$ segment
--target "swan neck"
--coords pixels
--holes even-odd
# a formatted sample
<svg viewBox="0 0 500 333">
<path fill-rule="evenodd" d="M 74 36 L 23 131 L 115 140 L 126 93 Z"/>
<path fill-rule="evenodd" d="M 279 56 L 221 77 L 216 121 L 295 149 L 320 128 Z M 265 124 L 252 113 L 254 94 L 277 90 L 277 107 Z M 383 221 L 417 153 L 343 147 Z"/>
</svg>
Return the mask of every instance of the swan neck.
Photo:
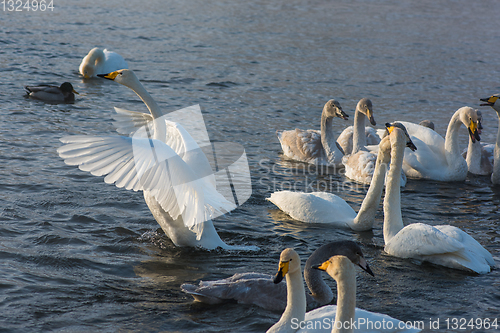
<svg viewBox="0 0 500 333">
<path fill-rule="evenodd" d="M 94 48 L 96 49 L 93 49 L 92 53 L 90 56 L 90 61 L 93 65 L 94 64 L 101 62 L 101 63 L 105 61 L 105 55 L 103 50 L 98 48 Z"/>
<path fill-rule="evenodd" d="M 156 102 L 146 90 L 139 80 L 136 78 L 134 81 L 126 85 L 136 93 L 146 105 L 147 107 L 154 119 L 157 119 L 164 115 Z"/>
<path fill-rule="evenodd" d="M 336 144 L 336 141 L 332 126 L 333 122 L 333 117 L 329 117 L 325 114 L 324 110 L 321 117 L 321 142 L 325 152 L 327 160 L 329 161 L 333 160 L 335 155 L 339 156 L 340 152 Z"/>
<path fill-rule="evenodd" d="M 365 150 L 366 145 L 365 124 L 365 120 L 366 116 L 361 112 L 360 112 L 357 107 L 354 118 L 353 135 L 353 149 L 351 154 L 354 154 L 361 150 Z M 348 152 L 345 153 L 348 154 Z"/>
<path fill-rule="evenodd" d="M 480 142 L 477 141 L 473 143 L 471 138 L 469 136 L 469 139 L 466 157 L 466 161 L 468 168 L 469 171 L 476 174 L 480 173 L 481 167 L 481 146 Z"/>
<path fill-rule="evenodd" d="M 283 327 L 287 329 L 291 328 L 293 318 L 297 318 L 298 322 L 304 321 L 305 317 L 306 309 L 306 301 L 305 290 L 302 277 L 301 268 L 292 273 L 288 272 L 286 276 L 287 290 L 287 304 L 284 312 L 278 323 L 274 325 Z"/>
<path fill-rule="evenodd" d="M 333 333 L 348 333 L 353 332 L 353 328 L 349 325 L 355 317 L 356 295 L 356 278 L 354 269 L 350 269 L 342 274 L 341 278 L 337 280 L 337 307 L 334 326 Z"/>
<path fill-rule="evenodd" d="M 458 136 L 458 132 L 460 127 L 462 123 L 460 119 L 460 110 L 458 110 L 452 117 L 448 125 L 448 126 L 445 138 L 445 152 L 448 163 L 450 166 L 458 157 L 462 158 L 459 147 Z"/>
<path fill-rule="evenodd" d="M 384 186 L 385 177 L 388 167 L 387 163 L 390 156 L 390 146 L 386 148 L 383 147 L 389 144 L 389 137 L 385 137 L 380 144 L 374 172 L 368 191 L 363 201 L 360 209 L 353 222 L 352 229 L 358 231 L 363 231 L 372 229 L 378 207 L 380 203 L 382 193 Z"/>
<path fill-rule="evenodd" d="M 383 232 L 385 245 L 404 227 L 401 213 L 400 190 L 401 174 L 405 145 L 404 140 L 391 140 L 391 158 L 390 169 L 388 173 L 388 183 L 386 187 L 386 191 L 383 208 L 384 208 L 384 219 Z"/>
</svg>

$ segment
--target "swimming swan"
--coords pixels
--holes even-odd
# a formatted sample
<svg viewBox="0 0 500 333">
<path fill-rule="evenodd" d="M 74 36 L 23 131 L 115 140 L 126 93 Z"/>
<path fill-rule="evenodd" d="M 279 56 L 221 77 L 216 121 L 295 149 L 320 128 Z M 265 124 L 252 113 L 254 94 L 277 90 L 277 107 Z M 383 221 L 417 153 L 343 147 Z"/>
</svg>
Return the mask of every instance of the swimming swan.
<svg viewBox="0 0 500 333">
<path fill-rule="evenodd" d="M 284 191 L 274 192 L 267 200 L 272 202 L 281 210 L 295 219 L 303 222 L 316 223 L 329 223 L 336 227 L 349 228 L 358 231 L 370 230 L 372 228 L 384 185 L 384 180 L 389 157 L 382 154 L 378 154 L 372 181 L 358 213 L 356 213 L 346 201 L 334 194 L 326 192 L 316 192 L 308 193 L 302 192 Z M 390 145 L 389 139 L 381 141 L 380 145 Z"/>
<path fill-rule="evenodd" d="M 346 156 L 347 155 L 354 154 L 361 150 L 365 150 L 366 145 L 378 145 L 381 140 L 377 134 L 375 129 L 371 127 L 365 127 L 365 120 L 367 117 L 371 124 L 375 126 L 376 124 L 373 114 L 372 102 L 367 98 L 362 98 L 357 104 L 354 119 L 354 126 L 350 126 L 344 129 L 344 130 L 339 136 L 337 140 L 338 143 L 342 148 Z"/>
<path fill-rule="evenodd" d="M 404 172 L 408 177 L 444 181 L 462 181 L 466 178 L 468 169 L 467 164 L 462 155 L 459 147 L 458 138 L 458 131 L 462 123 L 468 128 L 470 138 L 473 142 L 480 141 L 478 130 L 477 115 L 477 111 L 469 107 L 462 107 L 456 111 L 450 120 L 446 134 L 445 140 L 437 133 L 429 128 L 408 122 L 397 121 L 405 126 L 418 150 L 414 152 L 408 151 L 405 152 L 403 167 Z"/>
<path fill-rule="evenodd" d="M 288 293 L 287 298 L 287 307 L 279 321 L 269 329 L 267 333 L 284 332 L 316 332 L 320 331 L 329 332 L 353 332 L 352 328 L 346 325 L 340 330 L 334 328 L 342 326 L 336 322 L 350 322 L 355 319 L 358 323 L 360 318 L 370 319 L 372 321 L 391 321 L 394 329 L 379 332 L 395 332 L 394 328 L 398 328 L 400 321 L 383 314 L 374 313 L 355 308 L 356 300 L 356 274 L 353 263 L 346 256 L 340 255 L 331 256 L 328 261 L 313 267 L 317 269 L 326 270 L 337 282 L 337 305 L 328 305 L 305 313 L 305 299 L 303 282 L 300 270 L 300 260 L 293 249 L 287 249 L 282 252 L 280 259 L 279 269 L 274 282 L 278 282 L 286 275 Z M 414 329 L 410 329 L 403 332 L 419 332 Z M 358 326 L 361 332 L 367 332 L 363 328 Z M 318 330 L 318 321 L 323 330 Z M 367 263 L 365 268 L 369 269 Z M 370 269 L 368 273 L 373 274 Z M 312 327 L 311 331 L 307 327 Z M 297 261 L 299 262 L 297 270 Z M 299 329 L 302 325 L 303 329 Z"/>
<path fill-rule="evenodd" d="M 102 50 L 102 49 L 96 47 L 89 51 L 89 53 L 83 58 L 81 63 L 79 67 L 79 72 L 87 79 L 93 77 L 95 77 L 99 74 L 107 74 L 120 69 L 128 69 L 128 65 L 122 56 L 114 52 L 110 51 L 106 49 Z"/>
<path fill-rule="evenodd" d="M 218 235 L 210 218 L 214 213 L 228 211 L 236 207 L 215 190 L 215 179 L 209 162 L 193 138 L 180 124 L 166 119 L 158 105 L 147 92 L 132 71 L 124 69 L 103 76 L 131 88 L 144 101 L 152 116 L 150 121 L 144 116 L 146 124 L 129 137 L 117 136 L 96 137 L 92 136 L 67 136 L 60 139 L 65 144 L 57 150 L 67 165 L 78 165 L 81 170 L 89 172 L 97 176 L 107 175 L 104 179 L 105 183 L 114 184 L 118 187 L 136 191 L 142 190 L 146 202 L 157 222 L 176 246 L 194 246 L 210 249 L 220 247 L 224 249 L 234 249 L 255 250 L 255 247 L 230 246 L 224 243 Z"/>
<path fill-rule="evenodd" d="M 47 85 L 29 86 L 24 86 L 28 97 L 40 100 L 51 103 L 71 103 L 75 101 L 74 93 L 79 94 L 74 89 L 71 83 L 67 82 L 63 82 L 60 86 Z"/>
<path fill-rule="evenodd" d="M 421 223 L 416 223 L 404 226 L 401 214 L 399 175 L 403 164 L 404 152 L 407 140 L 402 130 L 393 126 L 390 130 L 391 150 L 391 161 L 384 201 L 384 220 L 383 231 L 385 246 L 384 250 L 390 255 L 402 258 L 412 258 L 447 267 L 479 273 L 488 273 L 494 262 L 491 254 L 469 235 L 456 227 L 448 225 L 431 226 Z"/>
<path fill-rule="evenodd" d="M 219 304 L 231 300 L 241 304 L 253 304 L 268 310 L 283 312 L 286 306 L 287 298 L 286 284 L 282 283 L 277 284 L 273 283 L 274 276 L 268 274 L 251 272 L 247 273 L 238 273 L 228 278 L 214 281 L 200 281 L 198 286 L 187 283 L 181 285 L 181 289 L 192 296 L 197 301 L 209 304 Z M 333 294 L 330 288 L 323 280 L 320 271 L 312 269 L 313 265 L 323 261 L 333 255 L 345 255 L 354 263 L 362 267 L 367 267 L 361 248 L 354 241 L 341 241 L 326 244 L 314 251 L 307 261 L 304 272 L 306 282 L 312 295 L 306 294 L 307 307 L 312 308 L 332 302 Z"/>
<path fill-rule="evenodd" d="M 486 102 L 481 104 L 481 106 L 491 106 L 497 113 L 499 120 L 499 126 L 497 134 L 497 138 L 494 149 L 494 154 L 493 171 L 491 176 L 491 180 L 493 184 L 500 184 L 500 103 L 499 94 L 495 94 L 487 98 L 481 99 L 481 101 Z"/>
<path fill-rule="evenodd" d="M 332 123 L 334 118 L 338 117 L 347 121 L 348 115 L 344 113 L 341 106 L 337 101 L 332 99 L 326 103 L 323 109 L 321 119 L 321 130 L 302 130 L 298 129 L 285 131 L 277 131 L 277 135 L 281 145 L 284 155 L 292 159 L 313 164 L 324 165 L 330 165 L 336 167 L 342 166 L 341 160 L 344 153 L 339 148 L 336 142 L 334 134 L 332 130 Z"/>
</svg>

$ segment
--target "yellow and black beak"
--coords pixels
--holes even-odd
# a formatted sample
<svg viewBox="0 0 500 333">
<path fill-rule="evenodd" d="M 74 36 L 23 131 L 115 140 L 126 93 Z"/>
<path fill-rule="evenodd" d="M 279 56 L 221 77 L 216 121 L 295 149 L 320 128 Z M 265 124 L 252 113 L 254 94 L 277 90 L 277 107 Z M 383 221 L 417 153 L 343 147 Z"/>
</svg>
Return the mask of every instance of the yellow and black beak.
<svg viewBox="0 0 500 333">
<path fill-rule="evenodd" d="M 108 79 L 113 80 L 119 75 L 119 72 L 117 71 L 112 72 L 107 74 L 99 74 L 96 76 Z"/>
<path fill-rule="evenodd" d="M 471 119 L 470 122 L 468 129 L 470 137 L 473 143 L 477 140 L 478 141 L 480 141 L 479 131 L 478 130 L 478 126 L 477 122 L 476 122 Z"/>
<path fill-rule="evenodd" d="M 79 93 L 73 89 L 72 92 L 79 95 Z"/>
<path fill-rule="evenodd" d="M 492 107 L 498 99 L 500 97 L 498 96 L 493 95 L 493 96 L 486 98 L 479 99 L 484 102 L 486 103 L 481 103 L 480 106 L 490 106 Z"/>
<path fill-rule="evenodd" d="M 329 265 L 330 265 L 330 261 L 328 260 L 319 265 L 313 265 L 312 268 L 324 271 L 326 271 Z"/>
<path fill-rule="evenodd" d="M 411 139 L 406 129 L 402 124 L 396 122 L 392 124 L 388 123 L 385 124 L 388 135 L 390 135 L 394 129 L 395 128 L 397 127 L 401 129 L 404 133 L 407 138 L 407 140 L 406 147 L 410 148 L 412 151 L 416 151 L 418 149 L 417 148 Z"/>
<path fill-rule="evenodd" d="M 280 283 L 288 272 L 289 268 L 289 261 L 284 261 L 286 262 L 281 261 L 279 265 L 279 269 L 273 281 L 276 284 Z"/>
</svg>

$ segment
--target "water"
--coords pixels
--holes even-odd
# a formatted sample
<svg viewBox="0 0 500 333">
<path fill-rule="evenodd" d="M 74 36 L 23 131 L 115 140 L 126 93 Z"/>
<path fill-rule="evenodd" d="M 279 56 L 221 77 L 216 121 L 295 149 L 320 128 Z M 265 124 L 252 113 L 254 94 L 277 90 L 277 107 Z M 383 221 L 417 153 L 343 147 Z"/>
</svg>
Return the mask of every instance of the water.
<svg viewBox="0 0 500 333">
<path fill-rule="evenodd" d="M 314 187 L 337 193 L 358 209 L 366 192 L 340 175 L 322 175 L 313 169 L 299 171 L 303 165 L 282 160 L 275 130 L 319 127 L 321 108 L 328 99 L 336 98 L 351 117 L 350 121 L 333 123 L 338 134 L 352 119 L 356 103 L 363 96 L 372 100 L 378 126 L 396 119 L 418 122 L 431 118 L 442 135 L 453 112 L 463 105 L 478 106 L 478 98 L 499 92 L 500 25 L 495 11 L 496 1 L 54 1 L 54 12 L 0 12 L 0 332 L 264 332 L 282 315 L 251 306 L 230 303 L 212 307 L 194 303 L 180 290 L 180 283 L 223 278 L 247 270 L 275 274 L 281 249 L 295 247 L 304 261 L 314 249 L 331 240 L 352 239 L 361 243 L 376 277 L 358 273 L 358 306 L 406 321 L 440 319 L 441 332 L 458 331 L 445 328 L 445 318 L 498 318 L 500 305 L 500 269 L 481 276 L 391 257 L 383 253 L 382 211 L 377 214 L 374 232 L 358 233 L 294 221 L 265 200 L 274 189 Z M 166 112 L 200 103 L 212 141 L 237 142 L 246 148 L 253 182 L 253 197 L 231 214 L 214 221 L 221 237 L 229 244 L 259 245 L 259 252 L 202 251 L 175 247 L 154 221 L 140 194 L 105 184 L 101 179 L 64 164 L 55 151 L 61 144 L 58 139 L 69 134 L 103 135 L 115 132 L 112 123 L 113 106 L 142 111 L 146 108 L 131 90 L 107 80 L 83 81 L 77 72 L 81 59 L 94 46 L 106 47 L 123 55 L 147 89 Z M 464 229 L 493 254 L 500 265 L 499 206 L 500 188 L 492 187 L 488 178 L 471 176 L 464 183 L 410 181 L 401 196 L 405 223 L 451 224 Z M 80 94 L 73 105 L 52 105 L 23 98 L 23 84 L 71 82 Z M 483 107 L 483 142 L 494 142 L 498 130 L 495 111 Z M 461 145 L 468 143 L 466 130 L 462 127 Z"/>
</svg>

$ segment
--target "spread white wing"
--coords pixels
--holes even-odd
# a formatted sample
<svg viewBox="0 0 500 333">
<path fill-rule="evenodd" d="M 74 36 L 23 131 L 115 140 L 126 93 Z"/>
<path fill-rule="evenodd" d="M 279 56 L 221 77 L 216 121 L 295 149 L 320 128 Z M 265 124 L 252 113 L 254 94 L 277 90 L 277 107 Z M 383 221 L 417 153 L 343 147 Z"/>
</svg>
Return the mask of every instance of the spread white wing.
<svg viewBox="0 0 500 333">
<path fill-rule="evenodd" d="M 186 226 L 201 236 L 202 222 L 211 219 L 214 215 L 229 211 L 235 208 L 234 204 L 229 202 L 217 192 L 214 186 L 214 174 L 198 173 L 200 166 L 193 167 L 189 164 L 199 158 L 202 152 L 195 149 L 196 142 L 190 141 L 187 132 L 182 133 L 182 126 L 167 126 L 168 130 L 176 131 L 182 134 L 174 136 L 174 149 L 160 140 L 144 138 L 140 132 L 132 137 L 110 136 L 99 137 L 85 136 L 68 136 L 61 139 L 65 145 L 59 148 L 58 152 L 68 165 L 77 165 L 82 170 L 97 176 L 105 176 L 104 182 L 135 191 L 144 190 L 150 191 L 163 208 L 174 219 L 181 215 Z M 142 130 L 147 133 L 147 127 Z"/>
</svg>

